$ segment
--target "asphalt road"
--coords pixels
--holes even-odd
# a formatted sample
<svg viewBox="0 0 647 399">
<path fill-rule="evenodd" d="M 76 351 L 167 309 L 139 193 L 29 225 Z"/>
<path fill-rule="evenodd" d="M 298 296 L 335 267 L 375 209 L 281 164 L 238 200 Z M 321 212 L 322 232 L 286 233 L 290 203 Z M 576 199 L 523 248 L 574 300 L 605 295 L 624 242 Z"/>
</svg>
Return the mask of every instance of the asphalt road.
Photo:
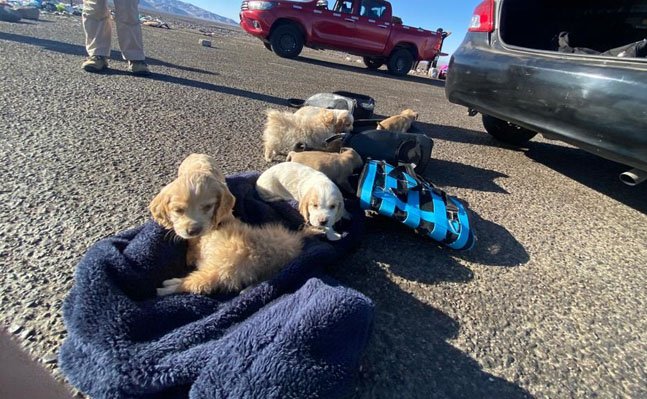
<svg viewBox="0 0 647 399">
<path fill-rule="evenodd" d="M 33 357 L 42 362 L 60 378 L 53 355 L 65 336 L 59 306 L 73 282 L 73 269 L 87 248 L 99 239 L 148 220 L 147 203 L 174 174 L 181 159 L 191 151 L 215 155 L 226 173 L 265 169 L 260 142 L 266 108 L 286 109 L 285 99 L 341 89 L 367 94 L 377 99 L 376 114 L 390 115 L 410 106 L 420 112 L 418 127 L 434 140 L 433 158 L 425 174 L 441 187 L 470 204 L 479 241 L 475 250 L 459 254 L 439 247 L 388 220 L 372 220 L 363 247 L 343 262 L 334 277 L 369 296 L 376 304 L 375 329 L 363 365 L 355 397 L 396 398 L 647 397 L 647 185 L 630 188 L 621 184 L 616 176 L 627 168 L 560 143 L 536 138 L 524 150 L 503 147 L 483 132 L 479 118 L 469 118 L 464 108 L 447 103 L 442 82 L 415 76 L 395 80 L 383 70 L 373 73 L 335 53 L 306 50 L 300 60 L 282 60 L 245 34 L 218 30 L 209 49 L 197 43 L 203 37 L 194 30 L 144 28 L 145 46 L 154 75 L 140 79 L 125 74 L 125 64 L 114 51 L 111 74 L 95 75 L 81 71 L 83 35 L 78 17 L 45 16 L 41 21 L 18 24 L 0 23 L 0 145 L 2 184 L 0 195 L 1 322 Z"/>
</svg>

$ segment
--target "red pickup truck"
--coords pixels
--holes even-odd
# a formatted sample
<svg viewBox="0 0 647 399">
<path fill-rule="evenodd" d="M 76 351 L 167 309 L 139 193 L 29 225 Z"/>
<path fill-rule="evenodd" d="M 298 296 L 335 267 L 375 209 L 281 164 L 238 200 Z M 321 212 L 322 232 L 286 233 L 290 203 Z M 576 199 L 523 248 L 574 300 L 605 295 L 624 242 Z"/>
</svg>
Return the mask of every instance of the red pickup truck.
<svg viewBox="0 0 647 399">
<path fill-rule="evenodd" d="M 261 39 L 266 47 L 283 58 L 296 58 L 304 46 L 317 49 L 331 49 L 343 51 L 363 57 L 365 65 L 371 69 L 377 69 L 385 63 L 392 74 L 402 76 L 408 73 L 414 61 L 428 60 L 433 61 L 440 55 L 445 34 L 441 29 L 435 32 L 403 25 L 400 19 L 392 16 L 392 8 L 390 2 L 383 0 L 336 0 L 331 8 L 326 0 L 247 0 L 242 2 L 240 16 L 240 25 L 248 33 Z"/>
</svg>

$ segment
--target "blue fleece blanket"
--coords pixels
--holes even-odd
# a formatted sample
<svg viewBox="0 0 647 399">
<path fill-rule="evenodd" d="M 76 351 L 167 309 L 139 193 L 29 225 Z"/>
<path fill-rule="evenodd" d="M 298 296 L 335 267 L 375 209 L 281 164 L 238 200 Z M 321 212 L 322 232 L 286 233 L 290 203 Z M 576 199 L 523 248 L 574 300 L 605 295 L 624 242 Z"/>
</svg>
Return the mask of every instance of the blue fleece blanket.
<svg viewBox="0 0 647 399">
<path fill-rule="evenodd" d="M 352 219 L 339 230 L 350 233 L 343 239 L 333 243 L 313 237 L 307 241 L 301 255 L 286 266 L 280 274 L 239 294 L 205 296 L 184 294 L 156 298 L 155 290 L 163 280 L 188 273 L 185 263 L 186 243 L 170 238 L 169 232 L 152 222 L 101 241 L 90 248 L 75 270 L 75 283 L 64 304 L 63 313 L 68 335 L 60 350 L 59 364 L 69 381 L 83 392 L 97 398 L 334 398 L 348 394 L 359 367 L 359 360 L 365 348 L 372 324 L 373 304 L 362 294 L 339 285 L 325 275 L 326 268 L 335 266 L 343 256 L 357 246 L 363 230 L 363 213 L 352 201 L 347 203 Z M 226 178 L 228 185 L 237 199 L 235 215 L 253 225 L 276 220 L 294 228 L 303 222 L 293 203 L 265 203 L 258 198 L 254 186 L 258 173 L 247 173 Z"/>
</svg>

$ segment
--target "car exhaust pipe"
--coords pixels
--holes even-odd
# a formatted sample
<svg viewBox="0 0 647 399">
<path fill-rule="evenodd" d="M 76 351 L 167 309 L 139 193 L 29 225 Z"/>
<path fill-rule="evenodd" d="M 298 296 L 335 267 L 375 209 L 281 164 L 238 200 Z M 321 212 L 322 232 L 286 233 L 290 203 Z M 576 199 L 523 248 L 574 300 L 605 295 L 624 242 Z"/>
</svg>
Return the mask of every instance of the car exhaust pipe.
<svg viewBox="0 0 647 399">
<path fill-rule="evenodd" d="M 636 169 L 631 170 L 623 173 L 619 175 L 620 181 L 630 186 L 635 186 L 647 180 L 647 171 Z"/>
</svg>

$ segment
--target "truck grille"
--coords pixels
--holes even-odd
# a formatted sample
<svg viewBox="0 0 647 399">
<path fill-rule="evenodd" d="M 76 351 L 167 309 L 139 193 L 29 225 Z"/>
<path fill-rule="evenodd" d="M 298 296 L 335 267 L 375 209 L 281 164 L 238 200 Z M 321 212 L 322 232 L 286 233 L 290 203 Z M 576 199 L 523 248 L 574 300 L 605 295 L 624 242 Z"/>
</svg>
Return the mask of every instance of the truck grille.
<svg viewBox="0 0 647 399">
<path fill-rule="evenodd" d="M 242 1 L 241 7 L 241 11 L 245 11 L 248 10 L 248 1 L 246 0 L 244 1 Z"/>
</svg>

